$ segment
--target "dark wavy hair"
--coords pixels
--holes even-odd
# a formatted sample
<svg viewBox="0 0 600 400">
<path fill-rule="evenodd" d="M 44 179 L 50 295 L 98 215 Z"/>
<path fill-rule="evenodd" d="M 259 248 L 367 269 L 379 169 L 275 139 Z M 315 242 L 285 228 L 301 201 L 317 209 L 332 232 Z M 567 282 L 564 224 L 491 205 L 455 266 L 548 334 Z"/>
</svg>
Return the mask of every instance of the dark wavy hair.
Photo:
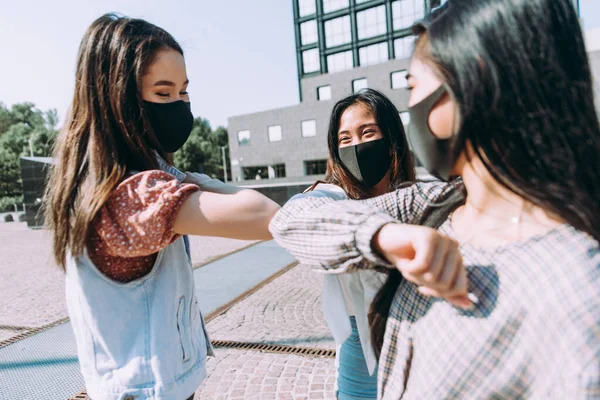
<svg viewBox="0 0 600 400">
<path fill-rule="evenodd" d="M 124 17 L 113 14 L 106 14 L 94 21 L 86 32 L 81 42 L 77 59 L 74 94 L 68 118 L 56 142 L 54 154 L 55 161 L 46 190 L 44 208 L 47 226 L 53 231 L 53 253 L 58 264 L 64 268 L 67 250 L 76 257 L 80 255 L 84 249 L 91 223 L 116 186 L 130 170 L 145 170 L 158 168 L 156 153 L 167 158 L 153 132 L 141 98 L 141 80 L 160 49 L 172 49 L 183 55 L 183 50 L 174 38 L 163 29 L 143 20 Z"/>
<path fill-rule="evenodd" d="M 417 40 L 414 56 L 429 64 L 449 89 L 459 109 L 460 128 L 451 145 L 455 160 L 469 141 L 491 175 L 503 186 L 541 208 L 557 215 L 575 228 L 600 241 L 600 193 L 596 186 L 600 181 L 600 127 L 595 107 L 591 71 L 578 16 L 571 0 L 450 0 L 412 28 Z M 399 283 L 394 287 L 387 287 L 373 307 L 383 317 L 371 330 L 375 352 L 379 354 L 388 311 Z"/>
<path fill-rule="evenodd" d="M 328 132 L 328 146 L 329 154 L 325 182 L 340 186 L 351 199 L 362 199 L 367 198 L 368 188 L 362 183 L 355 179 L 347 169 L 342 164 L 339 153 L 339 143 L 338 136 L 342 114 L 350 107 L 357 104 L 364 104 L 374 115 L 377 123 L 384 139 L 392 150 L 392 161 L 389 168 L 390 182 L 393 188 L 404 182 L 415 180 L 415 171 L 412 154 L 409 149 L 403 124 L 396 107 L 385 95 L 376 90 L 368 88 L 346 97 L 342 99 L 335 104 L 331 113 Z"/>
</svg>

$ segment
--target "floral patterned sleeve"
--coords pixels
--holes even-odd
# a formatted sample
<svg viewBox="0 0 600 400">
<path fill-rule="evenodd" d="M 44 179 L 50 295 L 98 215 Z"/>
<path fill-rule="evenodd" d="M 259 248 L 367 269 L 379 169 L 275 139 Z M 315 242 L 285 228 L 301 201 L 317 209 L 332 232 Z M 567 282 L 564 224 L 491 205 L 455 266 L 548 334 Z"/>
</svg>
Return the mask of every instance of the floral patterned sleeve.
<svg viewBox="0 0 600 400">
<path fill-rule="evenodd" d="M 151 271 L 158 252 L 173 242 L 179 237 L 173 230 L 174 221 L 181 206 L 189 195 L 200 189 L 197 185 L 183 184 L 174 176 L 159 170 L 150 170 L 133 175 L 118 185 L 95 219 L 88 243 L 88 252 L 92 261 L 109 278 L 121 282 L 129 282 L 144 276 Z"/>
</svg>

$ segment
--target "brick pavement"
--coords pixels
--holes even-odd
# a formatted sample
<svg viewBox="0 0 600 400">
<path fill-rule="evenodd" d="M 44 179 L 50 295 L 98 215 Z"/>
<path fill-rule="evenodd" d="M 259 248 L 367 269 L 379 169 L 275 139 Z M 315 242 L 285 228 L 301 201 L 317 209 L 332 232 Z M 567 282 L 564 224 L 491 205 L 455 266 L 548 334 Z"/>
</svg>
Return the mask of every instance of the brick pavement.
<svg viewBox="0 0 600 400">
<path fill-rule="evenodd" d="M 321 305 L 322 276 L 308 267 L 299 265 L 266 285 L 245 299 L 235 304 L 232 308 L 208 322 L 207 327 L 212 340 L 223 340 L 254 343 L 276 344 L 303 347 L 335 349 L 335 345 L 324 320 Z M 334 399 L 335 362 L 333 358 L 303 356 L 291 354 L 280 354 L 249 350 L 227 349 L 216 349 L 217 357 L 209 359 L 207 365 L 208 377 L 195 395 L 197 399 Z"/>
<path fill-rule="evenodd" d="M 208 377 L 196 393 L 195 400 L 220 400 L 224 399 L 265 400 L 275 399 L 280 400 L 292 399 L 296 400 L 309 399 L 334 399 L 333 391 L 334 383 L 334 360 L 330 358 L 312 358 L 294 355 L 289 355 L 230 349 L 216 349 L 217 357 L 209 360 L 207 364 Z"/>
<path fill-rule="evenodd" d="M 335 348 L 323 318 L 320 298 L 323 276 L 304 266 L 297 266 L 260 289 L 208 323 L 211 339 L 329 349 Z M 209 359 L 207 365 L 208 377 L 197 392 L 196 399 L 334 399 L 333 390 L 335 375 L 334 358 L 271 353 L 264 351 L 216 348 L 217 357 Z M 23 332 L 16 329 L 3 329 L 2 325 L 33 327 L 43 325 L 66 316 L 64 301 L 64 280 L 62 272 L 51 262 L 49 234 L 43 231 L 30 231 L 22 224 L 0 224 L 0 303 L 4 304 L 0 319 L 0 341 Z M 197 264 L 224 253 L 247 246 L 250 242 L 225 239 L 194 237 L 192 241 L 193 262 Z"/>
<path fill-rule="evenodd" d="M 238 303 L 226 313 L 215 318 L 209 322 L 208 329 L 212 340 L 225 340 L 256 343 L 263 343 L 335 349 L 335 345 L 324 319 L 321 305 L 322 275 L 313 271 L 311 267 L 299 265 L 275 280 L 267 284 L 254 294 Z"/>
<path fill-rule="evenodd" d="M 51 252 L 51 239 L 48 231 L 28 229 L 25 223 L 0 223 L 0 302 L 2 309 L 0 316 L 0 342 L 24 332 L 18 328 L 29 328 L 42 326 L 67 317 L 64 290 L 64 273 L 54 264 Z M 198 264 L 246 246 L 255 242 L 211 237 L 191 237 L 192 263 Z"/>
</svg>

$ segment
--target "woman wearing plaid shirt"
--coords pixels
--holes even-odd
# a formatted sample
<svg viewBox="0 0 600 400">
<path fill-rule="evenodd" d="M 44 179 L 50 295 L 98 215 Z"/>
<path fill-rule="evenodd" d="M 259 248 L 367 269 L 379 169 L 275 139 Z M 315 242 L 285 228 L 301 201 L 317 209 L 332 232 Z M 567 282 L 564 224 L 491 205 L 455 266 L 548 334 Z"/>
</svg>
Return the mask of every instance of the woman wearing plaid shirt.
<svg viewBox="0 0 600 400">
<path fill-rule="evenodd" d="M 379 197 L 360 201 L 341 201 L 319 196 L 291 200 L 270 223 L 274 238 L 303 262 L 338 271 L 385 266 L 402 274 L 394 287 L 385 286 L 393 301 L 375 305 L 372 334 L 382 334 L 381 321 L 385 322 L 378 371 L 378 397 L 384 399 L 600 399 L 600 287 L 600 193 L 595 186 L 600 180 L 600 128 L 594 105 L 591 74 L 578 17 L 570 0 L 449 0 L 413 29 L 417 39 L 409 75 L 411 120 L 408 135 L 414 151 L 425 167 L 442 181 L 416 184 Z M 446 210 L 437 230 L 421 226 L 437 210 Z"/>
</svg>

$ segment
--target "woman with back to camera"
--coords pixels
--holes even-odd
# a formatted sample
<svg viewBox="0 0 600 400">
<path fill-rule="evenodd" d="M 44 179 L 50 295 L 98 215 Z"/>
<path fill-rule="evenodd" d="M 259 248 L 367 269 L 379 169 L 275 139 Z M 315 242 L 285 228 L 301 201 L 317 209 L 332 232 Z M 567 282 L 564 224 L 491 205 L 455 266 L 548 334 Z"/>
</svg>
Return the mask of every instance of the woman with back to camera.
<svg viewBox="0 0 600 400">
<path fill-rule="evenodd" d="M 287 203 L 269 225 L 276 240 L 301 261 L 343 271 L 357 268 L 370 269 L 383 265 L 401 271 L 402 277 L 392 292 L 393 301 L 374 305 L 378 313 L 371 333 L 383 335 L 378 374 L 380 399 L 456 399 L 469 398 L 596 399 L 600 397 L 600 254 L 600 194 L 596 186 L 600 179 L 600 129 L 595 108 L 591 72 L 578 17 L 571 0 L 450 0 L 413 28 L 417 38 L 408 80 L 411 90 L 409 140 L 416 155 L 429 171 L 446 182 L 421 183 L 372 199 L 357 201 L 335 201 L 330 198 L 304 198 Z M 418 226 L 435 214 L 437 230 Z"/>
</svg>

